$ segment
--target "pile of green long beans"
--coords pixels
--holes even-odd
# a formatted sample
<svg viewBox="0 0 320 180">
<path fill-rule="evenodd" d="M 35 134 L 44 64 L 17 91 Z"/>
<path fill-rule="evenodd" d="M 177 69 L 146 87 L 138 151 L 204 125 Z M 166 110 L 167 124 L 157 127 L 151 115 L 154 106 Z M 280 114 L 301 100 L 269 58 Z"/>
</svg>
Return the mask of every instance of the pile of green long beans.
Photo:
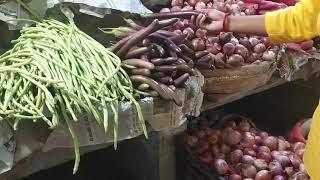
<svg viewBox="0 0 320 180">
<path fill-rule="evenodd" d="M 139 119 L 145 134 L 147 136 L 143 117 L 140 106 L 133 96 L 134 90 L 131 82 L 127 74 L 121 67 L 121 60 L 115 55 L 79 29 L 72 23 L 68 25 L 55 20 L 45 20 L 31 27 L 21 30 L 21 36 L 13 42 L 15 44 L 13 48 L 0 56 L 0 115 L 2 119 L 6 119 L 16 130 L 20 121 L 29 119 L 34 121 L 41 120 L 45 121 L 51 129 L 58 126 L 60 122 L 67 125 L 74 142 L 76 158 L 74 169 L 74 173 L 77 171 L 80 160 L 79 146 L 77 137 L 74 127 L 74 123 L 84 113 L 90 114 L 108 131 L 108 111 L 110 108 L 114 115 L 114 131 L 115 149 L 118 135 L 118 101 L 129 101 L 134 104 Z M 46 108 L 49 111 L 52 118 L 48 118 L 43 113 Z M 100 106 L 103 113 L 98 112 Z"/>
</svg>

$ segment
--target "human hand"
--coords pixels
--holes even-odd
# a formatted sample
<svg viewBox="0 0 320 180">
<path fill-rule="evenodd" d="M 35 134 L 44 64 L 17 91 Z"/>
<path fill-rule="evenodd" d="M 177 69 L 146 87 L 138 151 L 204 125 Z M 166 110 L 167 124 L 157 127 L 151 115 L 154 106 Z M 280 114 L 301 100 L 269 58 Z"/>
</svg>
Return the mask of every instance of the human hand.
<svg viewBox="0 0 320 180">
<path fill-rule="evenodd" d="M 198 27 L 208 30 L 209 32 L 216 33 L 221 32 L 223 29 L 223 20 L 225 15 L 226 14 L 222 12 L 215 9 L 200 9 L 199 11 L 204 13 L 202 14 L 201 14 L 196 17 L 191 17 L 191 23 L 193 23 Z"/>
</svg>

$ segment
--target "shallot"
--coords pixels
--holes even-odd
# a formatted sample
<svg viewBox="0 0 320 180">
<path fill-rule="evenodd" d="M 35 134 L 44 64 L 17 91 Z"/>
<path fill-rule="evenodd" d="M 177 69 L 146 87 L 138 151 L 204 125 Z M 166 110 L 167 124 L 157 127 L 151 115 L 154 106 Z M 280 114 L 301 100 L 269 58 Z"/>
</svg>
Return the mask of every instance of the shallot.
<svg viewBox="0 0 320 180">
<path fill-rule="evenodd" d="M 274 161 L 270 162 L 268 167 L 269 169 L 272 173 L 272 174 L 277 175 L 281 175 L 283 171 L 281 164 L 277 161 L 276 160 L 272 160 Z"/>
<path fill-rule="evenodd" d="M 214 162 L 214 166 L 218 174 L 223 175 L 227 173 L 229 169 L 228 165 L 226 161 L 222 159 L 216 159 Z"/>
<path fill-rule="evenodd" d="M 243 156 L 243 152 L 239 149 L 237 149 L 233 151 L 230 153 L 230 155 L 229 159 L 232 164 L 236 164 L 240 162 L 241 162 Z"/>
<path fill-rule="evenodd" d="M 242 174 L 244 177 L 253 178 L 255 177 L 257 173 L 257 169 L 252 165 L 248 164 L 243 164 L 242 169 Z"/>
<path fill-rule="evenodd" d="M 278 142 L 277 138 L 273 136 L 270 136 L 265 139 L 264 140 L 263 144 L 268 147 L 271 151 L 279 149 L 278 148 Z"/>
<path fill-rule="evenodd" d="M 269 171 L 265 170 L 262 170 L 258 172 L 255 177 L 255 180 L 272 180 L 272 175 Z"/>
</svg>

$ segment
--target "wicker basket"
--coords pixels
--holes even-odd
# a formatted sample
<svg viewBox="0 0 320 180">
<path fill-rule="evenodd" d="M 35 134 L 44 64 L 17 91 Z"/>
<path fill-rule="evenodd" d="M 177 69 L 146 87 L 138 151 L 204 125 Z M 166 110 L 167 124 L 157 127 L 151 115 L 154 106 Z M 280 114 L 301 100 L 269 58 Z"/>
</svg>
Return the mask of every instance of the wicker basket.
<svg viewBox="0 0 320 180">
<path fill-rule="evenodd" d="M 212 94 L 216 93 L 221 94 L 227 94 L 251 90 L 261 86 L 267 83 L 276 69 L 276 67 L 273 62 L 262 62 L 258 64 L 252 64 L 233 69 L 227 69 L 205 70 L 201 70 L 201 72 L 205 78 L 205 83 L 203 88 L 203 92 L 207 94 Z"/>
</svg>

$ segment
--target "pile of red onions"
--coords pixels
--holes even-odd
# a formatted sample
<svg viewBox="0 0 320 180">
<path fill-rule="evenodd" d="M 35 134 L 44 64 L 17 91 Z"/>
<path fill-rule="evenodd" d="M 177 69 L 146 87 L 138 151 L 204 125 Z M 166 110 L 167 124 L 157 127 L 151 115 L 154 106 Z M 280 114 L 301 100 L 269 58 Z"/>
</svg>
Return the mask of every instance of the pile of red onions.
<svg viewBox="0 0 320 180">
<path fill-rule="evenodd" d="M 309 179 L 304 167 L 302 159 L 303 153 L 305 148 L 305 144 L 299 142 L 292 144 L 286 141 L 284 137 L 276 137 L 251 126 L 246 120 L 242 120 L 238 125 L 234 122 L 229 122 L 224 129 L 205 129 L 191 135 L 189 134 L 185 136 L 185 141 L 190 149 L 198 156 L 201 162 L 214 169 L 218 174 L 226 179 L 231 180 L 253 179 L 258 180 L 275 180 L 298 179 L 305 180 Z"/>
<path fill-rule="evenodd" d="M 268 39 L 264 37 L 253 36 L 249 36 L 241 34 L 235 34 L 228 32 L 224 32 L 214 35 L 208 35 L 206 30 L 196 27 L 193 22 L 187 19 L 180 19 L 175 25 L 173 31 L 177 33 L 184 33 L 188 35 L 187 37 L 192 43 L 194 52 L 195 50 L 199 56 L 196 56 L 195 62 L 195 66 L 200 69 L 212 69 L 216 68 L 220 69 L 227 68 L 234 68 L 249 64 L 255 63 L 256 64 L 262 61 L 275 61 L 278 47 L 271 47 Z M 268 3 L 278 7 L 277 3 L 263 0 L 260 0 L 256 3 L 248 2 L 245 0 L 216 0 L 212 1 L 208 0 L 172 0 L 171 7 L 162 9 L 161 12 L 169 12 L 186 11 L 210 8 L 216 9 L 228 13 L 241 16 L 258 14 L 261 10 L 265 11 L 269 9 L 260 9 L 268 6 Z M 259 5 L 263 2 L 263 6 Z"/>
</svg>

